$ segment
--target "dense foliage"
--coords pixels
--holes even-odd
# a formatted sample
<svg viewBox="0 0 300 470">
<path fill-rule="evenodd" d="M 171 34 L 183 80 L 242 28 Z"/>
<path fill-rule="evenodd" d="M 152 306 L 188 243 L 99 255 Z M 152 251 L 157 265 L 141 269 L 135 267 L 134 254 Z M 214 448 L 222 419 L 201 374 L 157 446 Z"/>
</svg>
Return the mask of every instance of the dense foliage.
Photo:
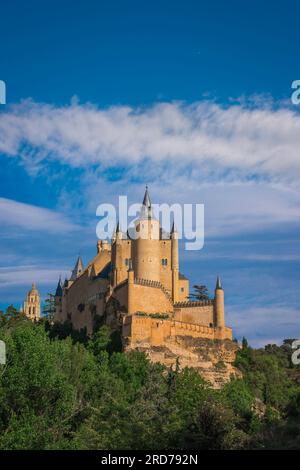
<svg viewBox="0 0 300 470">
<path fill-rule="evenodd" d="M 184 448 L 211 449 L 269 448 L 300 448 L 300 366 L 293 366 L 290 361 L 291 351 L 288 340 L 280 348 L 274 345 L 258 350 L 251 349 L 245 340 L 236 362 L 243 374 L 243 379 L 233 380 L 221 390 L 215 391 L 192 369 L 179 370 L 178 364 L 174 371 L 157 364 L 151 364 L 143 354 L 136 352 L 126 354 L 120 353 L 120 339 L 115 332 L 112 336 L 106 327 L 101 327 L 91 339 L 72 331 L 69 324 L 54 328 L 46 319 L 34 324 L 9 307 L 6 313 L 0 315 L 0 338 L 7 343 L 7 364 L 0 366 L 0 449 L 150 449 Z"/>
</svg>

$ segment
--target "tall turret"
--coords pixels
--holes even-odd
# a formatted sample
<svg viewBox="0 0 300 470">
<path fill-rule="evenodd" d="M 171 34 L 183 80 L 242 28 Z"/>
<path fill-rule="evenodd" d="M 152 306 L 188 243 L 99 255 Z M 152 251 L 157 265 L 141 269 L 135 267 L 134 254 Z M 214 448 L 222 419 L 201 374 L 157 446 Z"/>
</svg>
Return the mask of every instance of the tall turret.
<svg viewBox="0 0 300 470">
<path fill-rule="evenodd" d="M 129 314 L 133 314 L 134 312 L 134 297 L 133 299 L 134 291 L 134 273 L 131 259 L 129 262 L 128 277 L 128 291 L 127 289 L 128 295 L 127 293 L 128 296 L 127 303 L 128 301 L 127 310 Z"/>
<path fill-rule="evenodd" d="M 140 215 L 135 224 L 136 238 L 133 242 L 134 266 L 133 266 L 136 278 L 149 280 L 160 281 L 160 242 L 159 238 L 160 228 L 159 220 L 154 217 L 152 206 L 147 185 L 146 188 Z"/>
<path fill-rule="evenodd" d="M 173 223 L 170 236 L 171 240 L 171 258 L 172 280 L 172 295 L 173 301 L 174 303 L 178 301 L 179 291 L 179 265 L 178 242 L 178 234 L 175 228 L 175 225 L 173 220 Z"/>
<path fill-rule="evenodd" d="M 222 287 L 220 277 L 218 276 L 216 284 L 215 293 L 215 299 L 214 303 L 215 311 L 215 319 L 216 327 L 225 327 L 225 323 L 224 302 L 224 291 Z"/>
<path fill-rule="evenodd" d="M 122 246 L 123 234 L 120 228 L 120 225 L 118 221 L 116 228 L 113 238 L 112 251 L 112 284 L 114 288 L 123 278 L 125 274 L 126 277 L 126 270 L 124 274 L 125 267 L 123 257 L 123 251 Z"/>
</svg>

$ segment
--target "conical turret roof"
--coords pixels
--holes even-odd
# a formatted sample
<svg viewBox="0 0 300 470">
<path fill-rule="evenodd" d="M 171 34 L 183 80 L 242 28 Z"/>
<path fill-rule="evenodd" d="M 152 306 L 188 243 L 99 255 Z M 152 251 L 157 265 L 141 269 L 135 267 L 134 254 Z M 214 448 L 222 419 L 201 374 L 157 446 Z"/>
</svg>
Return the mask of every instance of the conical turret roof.
<svg viewBox="0 0 300 470">
<path fill-rule="evenodd" d="M 146 186 L 145 192 L 142 205 L 141 212 L 141 218 L 149 218 L 147 219 L 153 218 L 152 206 L 150 197 L 148 189 L 148 186 Z"/>
<path fill-rule="evenodd" d="M 80 275 L 83 271 L 84 269 L 82 260 L 80 256 L 78 256 L 75 266 L 72 272 L 71 278 L 70 279 L 71 281 L 75 281 Z"/>
<path fill-rule="evenodd" d="M 218 275 L 216 285 L 216 289 L 222 289 L 221 280 L 219 276 Z"/>
<path fill-rule="evenodd" d="M 62 288 L 62 284 L 61 277 L 60 277 L 58 282 L 55 294 L 55 296 L 60 297 L 61 297 L 63 293 Z"/>
</svg>

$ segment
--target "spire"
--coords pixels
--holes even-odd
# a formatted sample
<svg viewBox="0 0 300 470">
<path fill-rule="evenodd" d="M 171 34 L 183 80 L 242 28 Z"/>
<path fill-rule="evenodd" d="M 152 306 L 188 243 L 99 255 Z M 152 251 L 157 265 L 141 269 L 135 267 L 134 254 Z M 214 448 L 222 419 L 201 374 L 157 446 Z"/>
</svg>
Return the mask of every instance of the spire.
<svg viewBox="0 0 300 470">
<path fill-rule="evenodd" d="M 216 285 L 216 289 L 222 289 L 221 281 L 219 276 L 218 275 Z"/>
<path fill-rule="evenodd" d="M 78 258 L 74 268 L 72 272 L 71 278 L 70 279 L 71 281 L 75 281 L 80 275 L 83 271 L 84 269 L 81 257 L 79 255 Z"/>
<path fill-rule="evenodd" d="M 116 234 L 120 233 L 120 224 L 118 220 L 117 224 L 116 229 L 115 233 L 116 231 Z"/>
<path fill-rule="evenodd" d="M 145 206 L 150 209 L 151 207 L 151 202 L 148 190 L 148 186 L 146 185 L 144 197 L 143 202 L 143 206 Z"/>
<path fill-rule="evenodd" d="M 62 290 L 62 285 L 61 276 L 60 276 L 57 286 L 55 294 L 55 296 L 60 297 L 61 297 L 63 293 Z"/>
<path fill-rule="evenodd" d="M 153 217 L 152 210 L 152 206 L 148 190 L 148 186 L 146 186 L 145 192 L 142 205 L 141 212 L 141 218 L 146 218 L 150 219 Z"/>
<path fill-rule="evenodd" d="M 36 285 L 34 281 L 32 284 L 31 291 L 30 292 L 38 291 L 37 290 Z"/>
</svg>

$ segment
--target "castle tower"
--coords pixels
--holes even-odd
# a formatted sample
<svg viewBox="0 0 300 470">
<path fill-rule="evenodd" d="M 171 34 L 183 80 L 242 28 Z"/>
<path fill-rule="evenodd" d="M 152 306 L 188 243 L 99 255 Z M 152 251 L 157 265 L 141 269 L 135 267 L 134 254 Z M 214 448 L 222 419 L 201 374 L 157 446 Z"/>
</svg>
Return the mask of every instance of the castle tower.
<svg viewBox="0 0 300 470">
<path fill-rule="evenodd" d="M 215 319 L 216 327 L 220 328 L 225 327 L 225 323 L 224 302 L 224 291 L 222 287 L 220 278 L 218 275 L 215 291 L 215 299 L 214 303 L 215 313 Z"/>
<path fill-rule="evenodd" d="M 134 313 L 134 296 L 133 298 L 134 292 L 134 273 L 132 265 L 132 261 L 130 259 L 129 263 L 128 276 L 128 291 L 127 296 L 128 294 L 127 303 L 127 308 L 128 314 L 130 314 Z"/>
<path fill-rule="evenodd" d="M 122 246 L 123 236 L 122 232 L 120 229 L 120 225 L 118 221 L 114 235 L 113 239 L 112 250 L 112 284 L 114 288 L 122 280 L 123 280 L 126 275 L 126 267 L 124 264 L 123 244 Z"/>
<path fill-rule="evenodd" d="M 40 318 L 40 297 L 35 284 L 34 282 L 31 289 L 28 293 L 25 300 L 24 305 L 23 312 L 29 319 L 34 320 L 39 320 Z"/>
<path fill-rule="evenodd" d="M 135 224 L 136 238 L 133 242 L 133 254 L 134 252 L 133 263 L 134 272 L 136 278 L 156 281 L 160 281 L 160 239 L 159 241 L 160 227 L 159 221 L 154 217 L 150 198 L 147 186 L 146 188 L 140 215 Z"/>
<path fill-rule="evenodd" d="M 174 303 L 178 301 L 179 291 L 179 265 L 178 242 L 178 234 L 175 228 L 175 225 L 173 220 L 173 223 L 172 228 L 170 236 L 171 240 L 171 258 L 172 280 L 172 295 L 173 301 Z"/>
</svg>

